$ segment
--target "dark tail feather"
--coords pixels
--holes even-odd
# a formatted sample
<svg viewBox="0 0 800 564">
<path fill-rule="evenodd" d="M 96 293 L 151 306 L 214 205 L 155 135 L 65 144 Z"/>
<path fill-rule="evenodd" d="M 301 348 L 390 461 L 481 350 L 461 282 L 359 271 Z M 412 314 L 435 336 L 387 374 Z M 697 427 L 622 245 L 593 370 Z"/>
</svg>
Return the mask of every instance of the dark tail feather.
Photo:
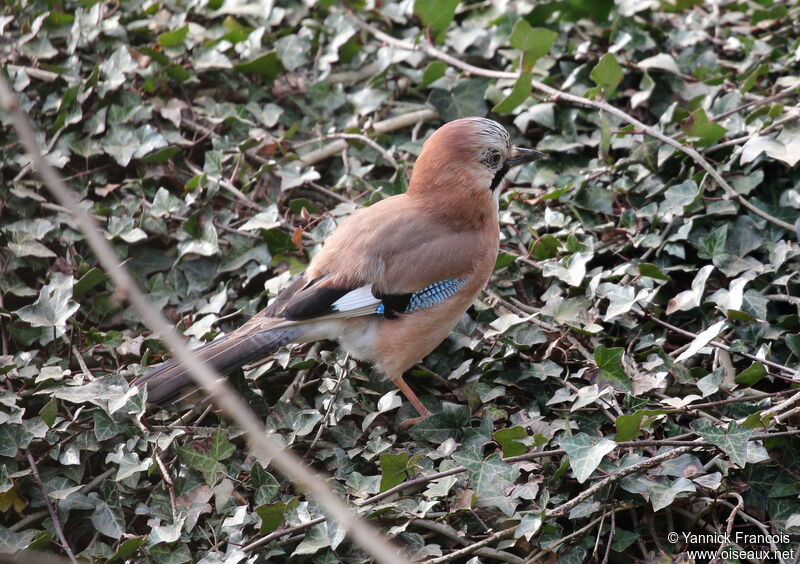
<svg viewBox="0 0 800 564">
<path fill-rule="evenodd" d="M 234 334 L 212 342 L 192 351 L 205 363 L 224 375 L 266 356 L 280 347 L 297 339 L 304 332 L 302 327 L 287 327 L 241 335 Z M 162 404 L 177 398 L 183 390 L 193 385 L 193 380 L 187 371 L 179 361 L 172 359 L 154 367 L 143 376 L 135 381 L 136 385 L 146 385 L 148 390 L 148 402 Z"/>
</svg>

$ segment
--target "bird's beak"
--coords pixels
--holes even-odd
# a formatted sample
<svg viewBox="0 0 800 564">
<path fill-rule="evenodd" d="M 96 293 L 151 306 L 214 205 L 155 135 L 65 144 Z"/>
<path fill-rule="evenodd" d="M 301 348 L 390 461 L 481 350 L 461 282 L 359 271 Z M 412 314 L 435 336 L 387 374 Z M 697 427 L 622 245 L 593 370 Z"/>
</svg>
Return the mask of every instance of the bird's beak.
<svg viewBox="0 0 800 564">
<path fill-rule="evenodd" d="M 539 151 L 517 147 L 515 147 L 513 156 L 506 160 L 506 164 L 510 167 L 512 167 L 530 162 L 536 160 L 544 158 L 548 155 Z"/>
</svg>

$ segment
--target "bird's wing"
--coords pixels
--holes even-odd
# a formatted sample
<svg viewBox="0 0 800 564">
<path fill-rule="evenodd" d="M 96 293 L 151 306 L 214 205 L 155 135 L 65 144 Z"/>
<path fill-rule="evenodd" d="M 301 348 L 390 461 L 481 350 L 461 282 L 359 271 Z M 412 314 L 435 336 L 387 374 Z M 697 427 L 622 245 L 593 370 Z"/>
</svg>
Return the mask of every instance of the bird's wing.
<svg viewBox="0 0 800 564">
<path fill-rule="evenodd" d="M 332 285 L 330 277 L 323 276 L 310 279 L 308 271 L 295 279 L 293 283 L 277 296 L 269 306 L 255 315 L 233 333 L 246 334 L 279 328 L 306 324 L 323 320 L 374 314 L 382 301 L 373 295 L 369 286 L 352 286 Z"/>
<path fill-rule="evenodd" d="M 324 320 L 378 314 L 390 316 L 429 306 L 455 293 L 474 270 L 475 263 L 497 250 L 486 246 L 487 238 L 474 231 L 457 231 L 439 224 L 405 196 L 401 195 L 388 198 L 369 207 L 358 210 L 342 223 L 328 239 L 323 248 L 314 258 L 306 271 L 287 288 L 264 310 L 258 313 L 235 332 L 245 333 Z"/>
<path fill-rule="evenodd" d="M 475 262 L 496 249 L 484 248 L 486 238 L 473 231 L 457 232 L 436 222 L 420 210 L 406 196 L 395 196 L 358 211 L 342 223 L 328 239 L 305 273 L 280 294 L 266 310 L 258 314 L 239 330 L 248 332 L 261 327 L 267 320 L 270 327 L 309 323 L 318 320 L 360 316 L 381 313 L 389 317 L 407 311 L 412 300 L 418 309 L 447 297 L 460 289 L 462 282 L 474 269 Z"/>
<path fill-rule="evenodd" d="M 372 284 L 376 291 L 383 294 L 410 293 L 442 280 L 459 277 L 473 270 L 476 262 L 497 249 L 486 247 L 486 241 L 496 241 L 497 224 L 489 219 L 495 236 L 486 238 L 484 232 L 466 229 L 458 230 L 438 222 L 435 216 L 420 209 L 419 205 L 405 195 L 399 195 L 381 201 L 369 207 L 358 210 L 342 223 L 328 239 L 309 267 L 312 276 L 326 275 L 331 277 L 331 284 L 351 287 Z"/>
</svg>

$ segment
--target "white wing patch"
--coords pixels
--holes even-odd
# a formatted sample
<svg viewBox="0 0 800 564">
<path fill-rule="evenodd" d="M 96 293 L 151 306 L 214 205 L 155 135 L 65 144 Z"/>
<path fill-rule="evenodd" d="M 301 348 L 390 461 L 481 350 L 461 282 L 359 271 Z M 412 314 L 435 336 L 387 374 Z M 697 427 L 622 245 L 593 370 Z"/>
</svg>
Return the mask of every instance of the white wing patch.
<svg viewBox="0 0 800 564">
<path fill-rule="evenodd" d="M 372 292 L 372 285 L 360 287 L 347 293 L 333 303 L 332 308 L 338 312 L 349 312 L 355 310 L 362 310 L 369 307 L 377 308 L 377 306 L 381 304 L 381 300 L 375 297 Z"/>
<path fill-rule="evenodd" d="M 365 316 L 375 314 L 378 306 L 383 302 L 372 295 L 372 285 L 357 288 L 347 293 L 333 303 L 332 306 L 333 312 L 322 316 L 299 320 L 288 320 L 268 325 L 270 329 L 274 329 L 315 323 L 321 321 Z"/>
</svg>

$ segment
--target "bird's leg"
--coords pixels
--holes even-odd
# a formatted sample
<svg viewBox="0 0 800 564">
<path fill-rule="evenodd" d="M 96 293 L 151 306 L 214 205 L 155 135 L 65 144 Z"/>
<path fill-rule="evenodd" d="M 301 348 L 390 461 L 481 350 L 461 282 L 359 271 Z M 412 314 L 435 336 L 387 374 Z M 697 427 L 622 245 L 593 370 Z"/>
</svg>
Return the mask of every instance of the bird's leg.
<svg viewBox="0 0 800 564">
<path fill-rule="evenodd" d="M 416 424 L 430 417 L 432 414 L 425 406 L 414 392 L 403 379 L 401 375 L 392 379 L 393 382 L 412 404 L 416 409 L 420 415 L 420 417 L 409 419 L 403 422 L 402 427 L 406 428 Z"/>
</svg>

